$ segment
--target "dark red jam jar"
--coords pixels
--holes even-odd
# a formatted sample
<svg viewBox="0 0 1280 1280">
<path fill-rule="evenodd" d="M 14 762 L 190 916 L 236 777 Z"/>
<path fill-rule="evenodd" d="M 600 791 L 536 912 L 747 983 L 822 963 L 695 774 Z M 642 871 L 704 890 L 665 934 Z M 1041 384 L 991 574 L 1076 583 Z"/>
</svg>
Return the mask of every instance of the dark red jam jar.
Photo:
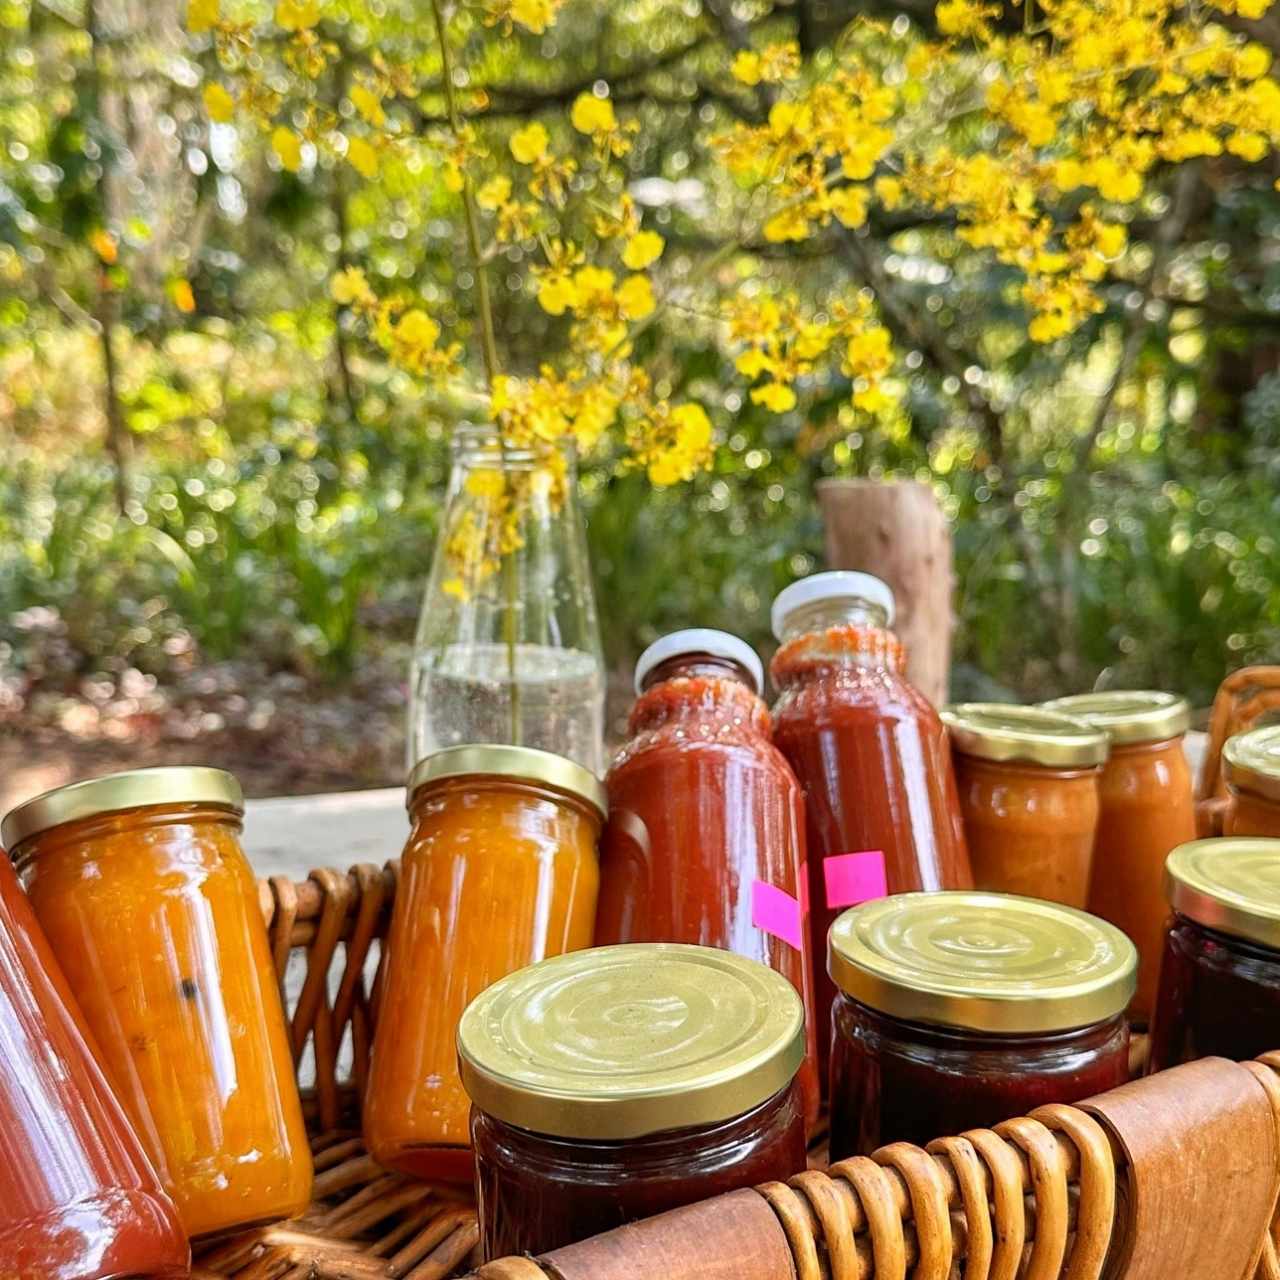
<svg viewBox="0 0 1280 1280">
<path fill-rule="evenodd" d="M 1192 841 L 1176 848 L 1166 862 L 1165 890 L 1173 911 L 1165 942 L 1152 1035 L 1151 1069 L 1158 1070 L 1209 1055 L 1244 1060 L 1280 1047 L 1280 839 L 1230 837 Z"/>
<path fill-rule="evenodd" d="M 1050 1102 L 1071 1103 L 1120 1085 L 1128 1078 L 1129 1032 L 1123 1013 L 1136 985 L 1136 949 L 1120 931 L 1100 919 L 1060 904 L 1012 895 L 963 891 L 903 894 L 863 904 L 842 914 L 831 928 L 828 958 L 830 975 L 840 991 L 833 1008 L 830 1158 L 837 1160 L 899 1140 L 923 1145 L 935 1138 L 991 1126 Z"/>
<path fill-rule="evenodd" d="M 528 967 L 490 987 L 467 1008 L 458 1030 L 461 1077 L 473 1101 L 472 1130 L 484 1258 L 519 1254 L 537 1255 L 642 1218 L 738 1188 L 788 1178 L 806 1167 L 804 1112 L 796 1076 L 806 1052 L 802 1000 L 787 979 L 756 961 L 714 949 L 678 944 L 628 944 L 572 953 Z"/>
</svg>

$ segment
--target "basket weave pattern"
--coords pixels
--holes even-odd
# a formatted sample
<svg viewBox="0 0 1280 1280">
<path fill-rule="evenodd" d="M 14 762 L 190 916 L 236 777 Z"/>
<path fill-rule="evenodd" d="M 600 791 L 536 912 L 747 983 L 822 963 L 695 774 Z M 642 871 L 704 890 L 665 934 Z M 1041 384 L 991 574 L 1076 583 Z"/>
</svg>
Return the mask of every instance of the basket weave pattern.
<svg viewBox="0 0 1280 1280">
<path fill-rule="evenodd" d="M 781 1223 L 799 1280 L 1099 1280 L 1111 1242 L 1123 1172 L 1104 1129 L 1089 1114 L 1070 1106 L 1049 1106 L 996 1127 L 934 1141 L 925 1151 L 904 1143 L 759 1188 Z M 315 1200 L 305 1217 L 209 1246 L 198 1256 L 193 1280 L 442 1280 L 479 1265 L 474 1206 L 461 1190 L 431 1187 L 384 1171 L 367 1156 L 359 1135 L 359 1109 L 379 995 L 381 963 L 371 984 L 367 978 L 373 947 L 386 933 L 399 870 L 394 862 L 385 868 L 361 865 L 347 874 L 322 869 L 300 885 L 278 877 L 260 886 L 282 991 L 291 953 L 305 952 L 305 977 L 292 1011 L 291 1036 L 296 1065 L 310 1046 L 316 1080 L 304 1098 L 316 1159 Z M 558 1280 L 531 1259 L 504 1259 L 478 1268 L 478 1280 Z M 1280 1127 L 1280 1052 L 1247 1066 L 1266 1089 Z M 1280 1219 L 1262 1248 L 1258 1280 L 1280 1280 Z M 339 1080 L 339 1051 L 350 1031 L 350 1068 Z"/>
</svg>

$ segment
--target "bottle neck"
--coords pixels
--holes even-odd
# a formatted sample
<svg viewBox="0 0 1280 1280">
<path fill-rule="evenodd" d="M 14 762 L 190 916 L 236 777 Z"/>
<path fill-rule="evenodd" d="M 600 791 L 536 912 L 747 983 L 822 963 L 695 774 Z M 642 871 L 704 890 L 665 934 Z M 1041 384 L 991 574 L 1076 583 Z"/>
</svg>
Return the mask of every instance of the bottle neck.
<svg viewBox="0 0 1280 1280">
<path fill-rule="evenodd" d="M 716 659 L 710 664 L 682 664 L 680 670 L 668 671 L 669 663 L 660 664 L 646 679 L 628 721 L 629 734 L 633 737 L 641 733 L 661 729 L 664 725 L 694 721 L 703 727 L 714 724 L 747 735 L 771 733 L 771 718 L 763 700 L 756 694 L 754 678 L 739 665 L 729 660 Z"/>
<path fill-rule="evenodd" d="M 866 630 L 888 631 L 889 615 L 882 605 L 862 597 L 844 597 L 812 601 L 793 610 L 783 620 L 780 640 L 784 644 L 810 634 L 840 627 L 848 627 Z"/>
</svg>

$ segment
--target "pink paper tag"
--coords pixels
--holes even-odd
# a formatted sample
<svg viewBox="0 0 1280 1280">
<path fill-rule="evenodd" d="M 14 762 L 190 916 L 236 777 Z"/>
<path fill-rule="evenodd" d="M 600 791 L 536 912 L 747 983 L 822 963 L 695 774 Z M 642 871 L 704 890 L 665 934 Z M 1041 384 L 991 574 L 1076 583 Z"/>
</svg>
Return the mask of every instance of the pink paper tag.
<svg viewBox="0 0 1280 1280">
<path fill-rule="evenodd" d="M 885 858 L 882 850 L 870 850 L 830 856 L 823 860 L 827 908 L 839 909 L 886 896 L 888 891 Z"/>
<path fill-rule="evenodd" d="M 785 942 L 797 950 L 801 950 L 804 926 L 801 902 L 791 895 L 773 885 L 756 879 L 752 886 L 752 922 L 754 926 Z"/>
</svg>

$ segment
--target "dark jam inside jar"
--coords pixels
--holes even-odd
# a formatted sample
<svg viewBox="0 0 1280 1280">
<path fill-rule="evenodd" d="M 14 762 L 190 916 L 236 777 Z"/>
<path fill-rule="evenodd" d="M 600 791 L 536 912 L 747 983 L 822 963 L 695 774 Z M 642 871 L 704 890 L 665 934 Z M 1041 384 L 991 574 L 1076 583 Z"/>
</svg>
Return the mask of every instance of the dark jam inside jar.
<svg viewBox="0 0 1280 1280">
<path fill-rule="evenodd" d="M 541 1254 L 631 1222 L 735 1189 L 788 1178 L 804 1169 L 806 1160 L 803 1106 L 796 1082 L 745 1114 L 718 1124 L 671 1130 L 624 1140 L 599 1141 L 535 1134 L 473 1109 L 471 1130 L 476 1164 L 476 1186 L 485 1259 L 522 1254 Z"/>
<path fill-rule="evenodd" d="M 1158 1070 L 1206 1056 L 1220 1056 L 1239 1061 L 1249 1059 L 1280 1046 L 1280 950 L 1214 930 L 1176 913 L 1168 930 L 1161 964 L 1159 993 L 1152 1030 L 1152 1070 Z"/>
<path fill-rule="evenodd" d="M 1129 1031 L 1122 1015 L 1076 1029 L 1035 1034 L 995 1034 L 905 1021 L 867 1007 L 841 993 L 833 1006 L 833 1029 L 830 1148 L 832 1161 L 870 1152 L 890 1142 L 904 1141 L 919 1145 L 974 1128 L 986 1128 L 1047 1103 L 1071 1103 L 1118 1086 L 1128 1079 Z"/>
</svg>

